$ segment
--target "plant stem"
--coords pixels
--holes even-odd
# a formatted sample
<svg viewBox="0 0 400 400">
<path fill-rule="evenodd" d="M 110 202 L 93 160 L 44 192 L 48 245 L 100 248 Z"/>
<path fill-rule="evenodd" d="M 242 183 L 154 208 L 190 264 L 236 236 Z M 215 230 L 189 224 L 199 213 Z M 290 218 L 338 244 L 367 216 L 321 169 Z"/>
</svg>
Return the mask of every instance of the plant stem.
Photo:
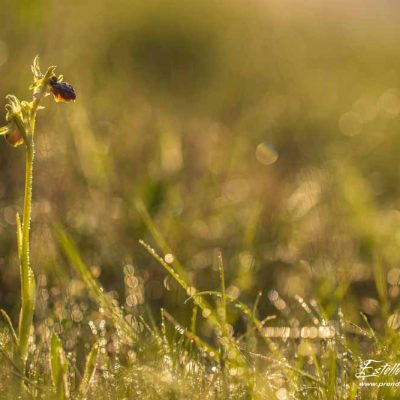
<svg viewBox="0 0 400 400">
<path fill-rule="evenodd" d="M 35 281 L 33 272 L 30 265 L 29 244 L 30 227 L 32 200 L 32 187 L 33 171 L 34 149 L 33 135 L 30 135 L 30 140 L 26 144 L 26 159 L 25 182 L 25 189 L 23 215 L 22 234 L 22 247 L 20 263 L 21 287 L 21 310 L 19 324 L 19 347 L 20 365 L 24 371 L 28 352 L 29 339 L 32 323 L 35 304 Z"/>
</svg>

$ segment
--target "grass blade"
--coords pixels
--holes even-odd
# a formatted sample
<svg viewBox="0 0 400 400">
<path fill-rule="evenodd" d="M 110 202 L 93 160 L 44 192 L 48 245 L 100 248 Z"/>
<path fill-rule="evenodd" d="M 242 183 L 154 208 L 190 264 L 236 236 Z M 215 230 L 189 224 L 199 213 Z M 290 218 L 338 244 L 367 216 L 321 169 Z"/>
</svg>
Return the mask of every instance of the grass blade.
<svg viewBox="0 0 400 400">
<path fill-rule="evenodd" d="M 57 335 L 53 333 L 51 338 L 50 347 L 50 364 L 53 383 L 55 387 L 57 399 L 64 400 L 69 398 L 68 366 L 68 362 L 65 354 L 60 340 Z"/>
<path fill-rule="evenodd" d="M 55 233 L 64 253 L 81 278 L 91 290 L 92 294 L 102 308 L 107 312 L 114 322 L 117 328 L 123 333 L 122 338 L 124 338 L 126 342 L 130 343 L 135 340 L 136 335 L 135 334 L 134 327 L 129 324 L 125 319 L 120 308 L 114 305 L 110 299 L 105 293 L 102 287 L 92 276 L 88 267 L 81 258 L 78 250 L 67 233 L 59 226 L 54 226 Z"/>
<path fill-rule="evenodd" d="M 136 208 L 142 219 L 147 228 L 155 241 L 164 254 L 173 253 L 172 250 L 167 242 L 155 225 L 143 202 L 141 200 L 137 200 L 135 203 Z M 174 257 L 172 264 L 174 268 L 178 273 L 181 276 L 186 280 L 188 279 L 187 274 L 184 268 L 180 262 Z"/>
<path fill-rule="evenodd" d="M 202 310 L 203 314 L 206 313 L 209 322 L 216 328 L 217 332 L 222 330 L 222 326 L 211 306 L 200 296 L 196 296 L 196 290 L 187 283 L 170 265 L 165 262 L 163 258 L 159 256 L 155 250 L 149 245 L 142 240 L 138 242 L 147 250 L 149 254 L 163 266 L 181 286 L 186 292 L 190 296 L 193 298 L 193 302 Z M 238 349 L 237 344 L 232 338 L 228 337 L 226 339 L 228 348 L 230 352 L 234 353 L 234 359 L 239 363 L 246 363 L 246 360 Z"/>
<path fill-rule="evenodd" d="M 18 212 L 16 215 L 16 226 L 17 242 L 18 254 L 20 259 L 21 259 L 22 249 L 22 227 L 21 220 Z"/>
<path fill-rule="evenodd" d="M 80 396 L 86 396 L 96 371 L 98 351 L 99 347 L 98 343 L 95 343 L 92 348 L 87 358 L 84 372 L 82 380 L 79 387 L 79 392 Z"/>
<path fill-rule="evenodd" d="M 0 314 L 4 321 L 9 331 L 15 345 L 18 346 L 18 340 L 17 335 L 14 329 L 10 318 L 4 309 L 0 309 Z"/>
</svg>

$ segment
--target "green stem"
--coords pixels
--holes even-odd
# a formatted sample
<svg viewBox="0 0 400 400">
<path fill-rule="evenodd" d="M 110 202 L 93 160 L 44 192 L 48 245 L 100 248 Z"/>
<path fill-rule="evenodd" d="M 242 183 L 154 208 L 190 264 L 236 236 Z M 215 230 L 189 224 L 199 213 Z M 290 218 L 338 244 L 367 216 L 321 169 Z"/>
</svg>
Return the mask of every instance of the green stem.
<svg viewBox="0 0 400 400">
<path fill-rule="evenodd" d="M 19 324 L 19 353 L 21 366 L 24 371 L 28 352 L 29 339 L 32 323 L 35 304 L 35 281 L 33 272 L 30 265 L 29 246 L 30 224 L 31 217 L 32 197 L 33 164 L 34 156 L 34 150 L 33 135 L 30 135 L 30 139 L 26 146 L 26 159 L 25 182 L 25 191 L 23 215 L 22 234 L 22 247 L 20 263 L 21 287 L 21 310 Z"/>
</svg>

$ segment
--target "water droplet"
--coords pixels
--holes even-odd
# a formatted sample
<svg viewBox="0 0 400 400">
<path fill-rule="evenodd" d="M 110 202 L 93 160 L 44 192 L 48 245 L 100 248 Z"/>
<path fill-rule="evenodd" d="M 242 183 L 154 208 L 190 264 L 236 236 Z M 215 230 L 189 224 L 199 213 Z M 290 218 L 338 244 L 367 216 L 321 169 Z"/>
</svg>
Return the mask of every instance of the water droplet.
<svg viewBox="0 0 400 400">
<path fill-rule="evenodd" d="M 171 254 L 169 253 L 165 255 L 164 260 L 167 264 L 172 264 L 174 261 L 174 256 Z"/>
</svg>

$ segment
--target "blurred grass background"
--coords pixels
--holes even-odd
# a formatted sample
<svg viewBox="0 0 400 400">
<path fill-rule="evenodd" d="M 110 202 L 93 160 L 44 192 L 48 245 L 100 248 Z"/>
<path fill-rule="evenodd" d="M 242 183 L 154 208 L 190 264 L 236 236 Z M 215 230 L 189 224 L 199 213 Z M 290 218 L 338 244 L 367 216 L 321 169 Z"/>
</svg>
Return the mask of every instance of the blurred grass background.
<svg viewBox="0 0 400 400">
<path fill-rule="evenodd" d="M 99 1 L 3 0 L 0 12 L 0 92 L 28 99 L 27 83 L 31 81 L 29 66 L 34 56 L 40 54 L 42 67 L 53 64 L 77 90 L 77 103 L 58 107 L 49 100 L 38 121 L 32 238 L 32 262 L 40 284 L 37 318 L 45 318 L 47 303 L 56 305 L 77 292 L 87 293 L 59 252 L 48 223 L 53 218 L 65 226 L 75 239 L 84 258 L 102 284 L 128 308 L 150 306 L 156 315 L 163 305 L 182 321 L 189 311 L 181 304 L 186 297 L 137 243 L 142 238 L 157 247 L 134 204 L 142 200 L 157 227 L 200 290 L 218 288 L 218 274 L 213 264 L 213 250 L 220 247 L 225 259 L 228 292 L 251 304 L 260 290 L 274 299 L 276 289 L 295 313 L 300 306 L 294 299 L 295 295 L 318 300 L 329 318 L 335 318 L 339 301 L 354 320 L 362 310 L 379 328 L 381 322 L 374 279 L 378 271 L 388 283 L 388 310 L 394 313 L 400 292 L 399 131 L 400 99 L 399 3 L 392 1 L 246 1 Z M 3 141 L 0 146 L 0 303 L 17 319 L 19 285 L 14 224 L 15 212 L 21 208 L 23 192 L 23 149 L 14 150 Z M 275 312 L 266 295 L 260 303 L 261 314 Z M 136 281 L 123 280 L 123 276 L 134 267 Z M 82 316 L 68 309 L 77 323 Z M 129 287 L 141 289 L 129 297 Z"/>
</svg>

